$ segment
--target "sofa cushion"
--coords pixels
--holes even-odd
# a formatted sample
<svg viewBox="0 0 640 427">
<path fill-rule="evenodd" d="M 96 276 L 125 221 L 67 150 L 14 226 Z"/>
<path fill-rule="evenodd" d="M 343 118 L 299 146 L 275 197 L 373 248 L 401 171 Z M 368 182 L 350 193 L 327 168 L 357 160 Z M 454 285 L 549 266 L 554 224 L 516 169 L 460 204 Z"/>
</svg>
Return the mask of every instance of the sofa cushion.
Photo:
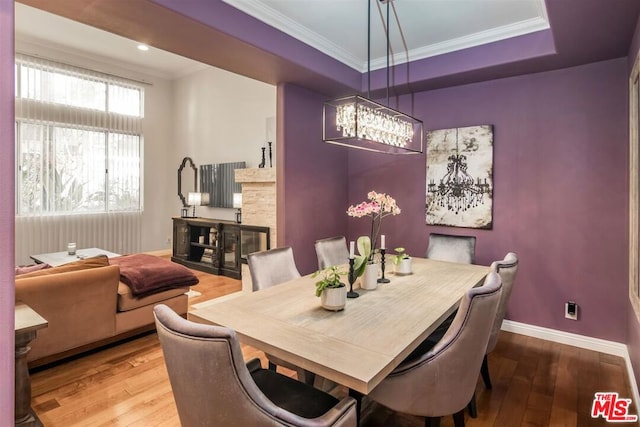
<svg viewBox="0 0 640 427">
<path fill-rule="evenodd" d="M 109 258 L 105 255 L 99 255 L 99 256 L 83 259 L 69 263 L 54 267 L 40 270 L 20 275 L 19 279 L 34 277 L 81 270 L 109 266 Z"/>
<path fill-rule="evenodd" d="M 132 310 L 146 305 L 158 303 L 187 292 L 191 289 L 189 286 L 180 287 L 157 292 L 137 299 L 132 293 L 131 288 L 120 281 L 118 288 L 117 311 L 122 312 Z"/>
</svg>

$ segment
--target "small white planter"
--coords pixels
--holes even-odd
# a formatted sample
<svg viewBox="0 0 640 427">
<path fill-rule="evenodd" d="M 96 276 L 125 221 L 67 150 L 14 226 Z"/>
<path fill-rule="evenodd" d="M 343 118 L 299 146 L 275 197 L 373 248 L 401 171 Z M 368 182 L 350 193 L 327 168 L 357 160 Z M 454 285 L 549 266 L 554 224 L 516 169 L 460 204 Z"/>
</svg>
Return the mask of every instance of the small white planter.
<svg viewBox="0 0 640 427">
<path fill-rule="evenodd" d="M 361 278 L 361 282 L 360 288 L 367 290 L 373 290 L 377 288 L 378 284 L 377 282 L 379 269 L 379 263 L 371 263 L 366 265 L 364 272 Z"/>
<path fill-rule="evenodd" d="M 347 289 L 344 285 L 338 288 L 326 288 L 322 291 L 321 296 L 321 306 L 327 310 L 334 311 L 339 311 L 344 309 L 346 302 Z"/>
<path fill-rule="evenodd" d="M 395 274 L 400 275 L 407 275 L 412 274 L 412 259 L 410 258 L 403 258 L 398 265 L 394 263 L 395 270 Z"/>
</svg>

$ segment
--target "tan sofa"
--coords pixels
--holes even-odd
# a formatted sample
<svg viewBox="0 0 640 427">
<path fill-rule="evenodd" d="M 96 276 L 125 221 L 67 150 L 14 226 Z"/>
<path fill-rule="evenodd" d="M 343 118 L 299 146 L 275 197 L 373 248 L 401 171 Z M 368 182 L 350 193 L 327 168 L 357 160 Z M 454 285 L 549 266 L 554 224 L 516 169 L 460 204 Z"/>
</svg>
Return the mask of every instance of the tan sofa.
<svg viewBox="0 0 640 427">
<path fill-rule="evenodd" d="M 53 268 L 16 276 L 16 300 L 26 303 L 48 321 L 48 328 L 39 330 L 27 358 L 30 367 L 39 366 L 154 328 L 153 308 L 158 302 L 167 305 L 181 315 L 186 316 L 188 307 L 187 286 L 162 291 L 138 298 L 133 296 L 129 287 L 120 281 L 120 266 L 110 265 L 107 257 L 96 257 Z"/>
</svg>

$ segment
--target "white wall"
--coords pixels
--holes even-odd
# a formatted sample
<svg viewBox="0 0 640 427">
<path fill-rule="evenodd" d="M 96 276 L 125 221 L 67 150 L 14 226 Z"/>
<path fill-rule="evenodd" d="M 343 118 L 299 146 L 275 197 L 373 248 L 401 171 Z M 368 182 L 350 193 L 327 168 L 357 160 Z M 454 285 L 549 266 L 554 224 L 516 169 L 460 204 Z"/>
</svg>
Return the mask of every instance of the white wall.
<svg viewBox="0 0 640 427">
<path fill-rule="evenodd" d="M 203 164 L 242 161 L 247 162 L 247 167 L 258 167 L 261 155 L 260 148 L 267 140 L 267 121 L 271 122 L 270 137 L 275 142 L 276 87 L 208 66 L 174 80 L 160 77 L 151 70 L 127 68 L 90 58 L 70 49 L 62 49 L 42 43 L 16 41 L 16 52 L 39 55 L 46 58 L 150 83 L 145 85 L 144 156 L 144 179 L 143 183 L 144 203 L 141 250 L 146 251 L 171 248 L 172 225 L 171 218 L 180 215 L 181 202 L 177 194 L 177 170 L 183 157 L 191 157 L 198 167 Z M 198 207 L 196 212 L 198 216 L 230 220 L 235 220 L 235 210 Z M 51 251 L 33 249 L 31 254 Z M 28 263 L 27 259 L 15 260 L 20 263 Z"/>
<path fill-rule="evenodd" d="M 261 160 L 261 148 L 269 138 L 273 143 L 273 167 L 276 159 L 275 143 L 276 87 L 219 69 L 208 67 L 176 80 L 174 84 L 174 157 L 174 162 L 176 171 L 184 157 L 191 157 L 198 167 L 204 164 L 245 161 L 248 167 L 258 167 Z M 196 207 L 196 216 L 230 220 L 235 220 L 235 210 L 203 207 Z M 179 199 L 176 195 L 174 215 L 179 215 L 181 204 Z M 267 168 L 269 164 L 267 147 Z M 177 195 L 177 182 L 174 186 Z"/>
</svg>

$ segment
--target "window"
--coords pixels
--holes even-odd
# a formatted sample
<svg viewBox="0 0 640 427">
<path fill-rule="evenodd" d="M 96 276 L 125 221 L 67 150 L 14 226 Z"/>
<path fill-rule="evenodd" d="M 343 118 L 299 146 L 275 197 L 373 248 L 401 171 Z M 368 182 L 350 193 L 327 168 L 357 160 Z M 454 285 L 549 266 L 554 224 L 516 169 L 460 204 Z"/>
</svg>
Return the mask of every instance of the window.
<svg viewBox="0 0 640 427">
<path fill-rule="evenodd" d="M 144 88 L 127 80 L 23 55 L 16 55 L 16 159 L 17 163 L 16 196 L 17 215 L 40 215 L 126 211 L 142 211 L 142 129 Z"/>
</svg>

